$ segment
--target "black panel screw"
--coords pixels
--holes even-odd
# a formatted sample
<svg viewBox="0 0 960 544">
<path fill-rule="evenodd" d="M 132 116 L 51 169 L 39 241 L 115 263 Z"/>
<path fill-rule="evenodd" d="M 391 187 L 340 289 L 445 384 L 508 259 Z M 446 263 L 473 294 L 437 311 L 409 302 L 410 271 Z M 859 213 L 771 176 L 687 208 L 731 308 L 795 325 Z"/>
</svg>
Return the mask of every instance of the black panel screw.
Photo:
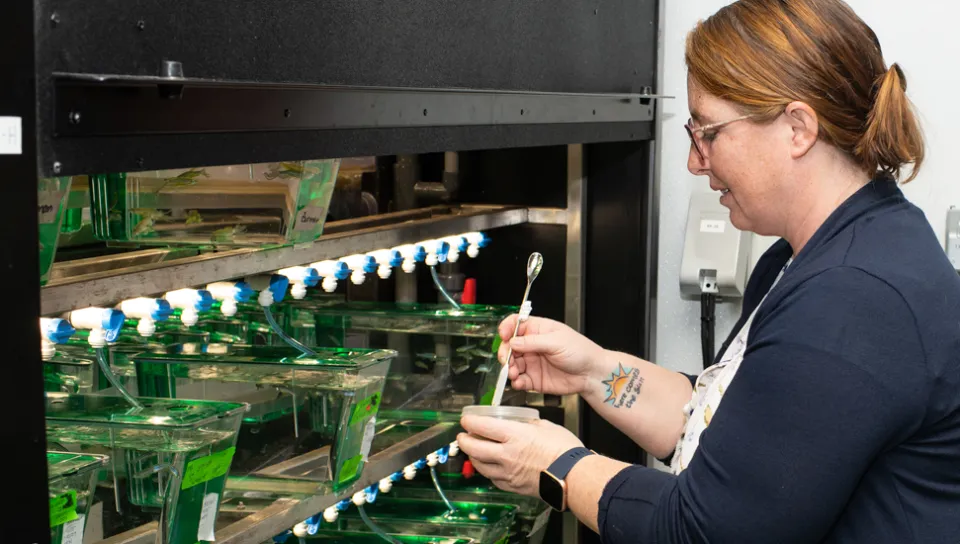
<svg viewBox="0 0 960 544">
<path fill-rule="evenodd" d="M 429 110 L 425 109 L 423 111 L 423 116 L 427 116 L 428 115 L 428 111 Z"/>
<path fill-rule="evenodd" d="M 145 21 L 141 19 L 137 21 L 136 26 L 139 31 L 143 31 L 145 28 Z"/>
<path fill-rule="evenodd" d="M 291 115 L 291 113 L 290 109 L 284 109 L 284 110 L 283 114 L 285 118 L 289 118 Z"/>
<path fill-rule="evenodd" d="M 81 114 L 77 111 L 69 111 L 68 117 L 70 124 L 76 125 L 80 123 L 81 119 Z"/>
<path fill-rule="evenodd" d="M 52 26 L 57 26 L 60 22 L 60 17 L 58 13 L 57 12 L 53 12 L 50 17 L 50 19 Z"/>
<path fill-rule="evenodd" d="M 136 161 L 138 168 L 142 168 L 144 165 L 144 160 L 142 157 L 138 157 Z"/>
<path fill-rule="evenodd" d="M 52 166 L 52 170 L 54 174 L 60 174 L 62 170 L 62 165 L 59 161 L 55 161 Z"/>
</svg>

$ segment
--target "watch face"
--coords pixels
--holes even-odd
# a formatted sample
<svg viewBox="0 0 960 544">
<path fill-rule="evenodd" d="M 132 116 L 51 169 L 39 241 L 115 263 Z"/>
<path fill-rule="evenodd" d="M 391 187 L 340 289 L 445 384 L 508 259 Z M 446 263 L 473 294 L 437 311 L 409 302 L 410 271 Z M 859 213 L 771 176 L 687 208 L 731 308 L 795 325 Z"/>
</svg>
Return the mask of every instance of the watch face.
<svg viewBox="0 0 960 544">
<path fill-rule="evenodd" d="M 554 509 L 558 511 L 564 511 L 566 508 L 564 486 L 563 482 L 555 478 L 545 471 L 540 474 L 539 491 L 541 499 L 543 500 Z"/>
</svg>

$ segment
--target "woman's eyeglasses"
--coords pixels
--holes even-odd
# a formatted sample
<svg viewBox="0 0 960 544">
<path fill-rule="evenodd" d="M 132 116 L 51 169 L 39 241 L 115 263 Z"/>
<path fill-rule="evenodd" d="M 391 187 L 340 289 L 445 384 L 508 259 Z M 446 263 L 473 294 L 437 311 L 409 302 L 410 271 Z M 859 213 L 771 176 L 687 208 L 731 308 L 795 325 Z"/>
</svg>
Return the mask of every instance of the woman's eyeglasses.
<svg viewBox="0 0 960 544">
<path fill-rule="evenodd" d="M 735 122 L 752 118 L 755 115 L 748 115 L 717 123 L 697 127 L 693 125 L 693 121 L 691 118 L 684 126 L 690 139 L 692 145 L 697 152 L 701 162 L 705 162 L 707 158 L 706 149 L 704 142 L 709 143 L 716 137 L 716 131 L 724 126 Z M 714 131 L 708 135 L 707 131 Z"/>
</svg>

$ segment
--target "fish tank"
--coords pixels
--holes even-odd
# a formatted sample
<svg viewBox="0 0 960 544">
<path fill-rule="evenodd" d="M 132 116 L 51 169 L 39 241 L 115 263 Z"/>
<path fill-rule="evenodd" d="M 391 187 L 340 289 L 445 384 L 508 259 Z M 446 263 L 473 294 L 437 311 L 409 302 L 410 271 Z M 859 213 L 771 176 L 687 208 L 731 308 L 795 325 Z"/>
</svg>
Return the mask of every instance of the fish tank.
<svg viewBox="0 0 960 544">
<path fill-rule="evenodd" d="M 307 289 L 307 297 L 301 300 L 288 298 L 281 302 L 274 304 L 271 308 L 274 317 L 285 333 L 302 344 L 309 346 L 326 346 L 330 345 L 319 341 L 316 334 L 316 325 L 313 314 L 315 310 L 344 303 L 345 299 L 344 295 L 335 293 L 325 293 L 320 288 Z M 245 335 L 245 342 L 253 345 L 282 346 L 288 345 L 266 320 L 263 307 L 257 303 L 239 303 L 236 316 L 229 318 L 212 316 L 207 318 L 202 315 L 197 327 L 204 330 L 238 336 Z"/>
<path fill-rule="evenodd" d="M 311 535 L 304 538 L 307 543 L 316 544 L 381 544 L 385 542 L 380 536 L 373 533 L 330 531 L 321 529 L 315 535 Z M 476 544 L 475 540 L 471 539 L 452 537 L 411 535 L 391 534 L 393 539 L 402 544 Z M 284 544 L 298 544 L 299 540 L 291 535 Z"/>
<path fill-rule="evenodd" d="M 193 168 L 187 169 L 105 174 L 89 176 L 91 205 L 94 233 L 97 238 L 108 241 L 163 245 L 220 246 L 254 247 L 312 242 L 322 234 L 340 163 L 339 159 L 303 161 Z"/>
<path fill-rule="evenodd" d="M 57 351 L 50 357 L 43 359 L 44 392 L 72 393 L 93 393 L 99 390 L 99 371 L 95 355 L 80 347 L 70 346 L 58 346 Z"/>
<path fill-rule="evenodd" d="M 64 209 L 70 191 L 71 177 L 40 178 L 38 185 L 38 223 L 40 284 L 45 285 L 49 278 L 51 269 L 55 260 L 61 225 L 65 214 Z"/>
<path fill-rule="evenodd" d="M 455 502 L 474 502 L 513 505 L 517 507 L 516 516 L 509 541 L 512 544 L 543 544 L 552 508 L 539 498 L 520 495 L 501 490 L 489 480 L 480 476 L 468 478 L 458 473 L 440 473 L 437 480 L 448 500 Z M 430 475 L 420 475 L 413 480 L 394 487 L 391 493 L 394 498 L 437 500 L 438 494 Z"/>
<path fill-rule="evenodd" d="M 510 528 L 513 524 L 517 507 L 511 505 L 468 502 L 453 502 L 454 511 L 450 512 L 444 502 L 418 499 L 400 499 L 387 496 L 378 498 L 376 502 L 365 506 L 366 513 L 379 528 L 389 534 L 424 534 L 473 539 L 479 544 L 504 544 L 508 542 Z M 366 532 L 372 532 L 361 518 L 357 509 L 351 508 L 341 513 L 336 525 L 339 530 Z"/>
<path fill-rule="evenodd" d="M 49 509 L 51 534 L 50 544 L 73 544 L 82 542 L 86 518 L 92 503 L 98 474 L 109 459 L 108 456 L 58 452 L 47 452 Z"/>
<path fill-rule="evenodd" d="M 459 412 L 466 405 L 491 403 L 500 367 L 496 357 L 500 342 L 497 327 L 502 320 L 518 310 L 514 306 L 463 305 L 459 310 L 443 304 L 349 302 L 313 310 L 317 344 L 335 346 L 392 349 L 400 353 L 393 365 L 384 390 L 383 407 L 390 410 Z"/>
<path fill-rule="evenodd" d="M 214 541 L 213 526 L 233 455 L 241 419 L 249 407 L 240 403 L 141 398 L 142 408 L 133 407 L 121 397 L 56 393 L 45 393 L 47 439 L 49 448 L 58 451 L 87 454 L 107 454 L 111 458 L 99 477 L 111 490 L 111 500 L 119 517 L 104 526 L 106 537 L 141 523 L 138 515 L 159 519 L 158 542 L 164 544 L 194 544 Z M 123 523 L 128 516 L 137 521 Z"/>
<path fill-rule="evenodd" d="M 243 419 L 235 462 L 235 474 L 329 482 L 334 488 L 350 484 L 359 477 L 371 446 L 385 378 L 396 353 L 389 350 L 318 348 L 309 356 L 289 347 L 257 346 L 233 344 L 188 344 L 167 347 L 166 353 L 145 352 L 134 356 L 138 392 L 144 396 L 239 401 L 250 403 L 251 409 Z"/>
</svg>

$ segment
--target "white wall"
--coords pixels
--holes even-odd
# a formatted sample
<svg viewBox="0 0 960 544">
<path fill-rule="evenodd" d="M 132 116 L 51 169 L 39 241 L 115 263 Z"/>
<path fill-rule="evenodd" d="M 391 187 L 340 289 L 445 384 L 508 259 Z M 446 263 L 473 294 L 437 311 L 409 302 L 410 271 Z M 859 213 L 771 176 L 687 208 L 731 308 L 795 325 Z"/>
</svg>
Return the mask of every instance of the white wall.
<svg viewBox="0 0 960 544">
<path fill-rule="evenodd" d="M 944 237 L 946 210 L 953 204 L 960 206 L 960 101 L 955 93 L 960 86 L 960 73 L 956 60 L 960 52 L 956 22 L 960 7 L 951 2 L 920 0 L 908 3 L 891 0 L 847 0 L 879 36 L 888 63 L 899 62 L 908 77 L 908 93 L 919 109 L 927 140 L 927 161 L 919 177 L 904 189 L 908 197 L 925 211 L 942 242 Z M 686 33 L 699 21 L 730 2 L 722 0 L 664 0 L 664 93 L 677 98 L 665 101 L 660 171 L 659 281 L 657 307 L 657 343 L 656 362 L 671 369 L 696 373 L 701 364 L 699 333 L 699 300 L 682 300 L 679 293 L 679 274 L 688 202 L 692 191 L 709 191 L 706 179 L 692 176 L 686 169 L 689 141 L 682 126 L 688 117 L 686 98 L 686 75 L 683 56 Z M 717 349 L 737 319 L 740 310 L 737 303 L 718 304 Z M 762 247 L 771 241 L 756 241 L 755 246 Z"/>
</svg>

